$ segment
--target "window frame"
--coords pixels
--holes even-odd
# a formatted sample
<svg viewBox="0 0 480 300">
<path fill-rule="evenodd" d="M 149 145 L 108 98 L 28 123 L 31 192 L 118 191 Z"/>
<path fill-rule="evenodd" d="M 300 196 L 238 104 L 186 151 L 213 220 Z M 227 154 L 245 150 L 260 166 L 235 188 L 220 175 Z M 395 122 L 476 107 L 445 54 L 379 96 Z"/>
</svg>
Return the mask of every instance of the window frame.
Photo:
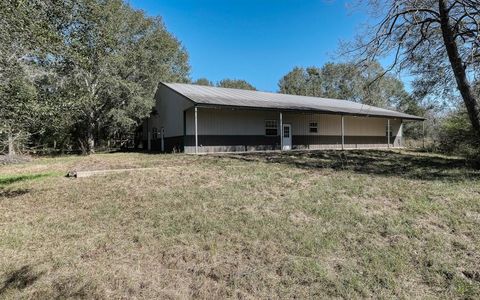
<svg viewBox="0 0 480 300">
<path fill-rule="evenodd" d="M 307 131 L 311 134 L 318 134 L 318 122 L 314 121 L 310 121 L 309 124 L 309 131 Z M 313 127 L 312 124 L 315 124 Z M 314 131 L 311 130 L 314 129 Z"/>
<path fill-rule="evenodd" d="M 265 133 L 264 131 L 265 136 L 278 136 L 279 132 L 278 131 L 278 121 L 274 119 L 266 119 L 264 123 L 264 125 Z M 275 130 L 275 134 L 268 134 L 268 130 Z M 268 122 L 273 122 L 275 125 L 275 127 L 271 126 L 268 126 Z"/>
</svg>

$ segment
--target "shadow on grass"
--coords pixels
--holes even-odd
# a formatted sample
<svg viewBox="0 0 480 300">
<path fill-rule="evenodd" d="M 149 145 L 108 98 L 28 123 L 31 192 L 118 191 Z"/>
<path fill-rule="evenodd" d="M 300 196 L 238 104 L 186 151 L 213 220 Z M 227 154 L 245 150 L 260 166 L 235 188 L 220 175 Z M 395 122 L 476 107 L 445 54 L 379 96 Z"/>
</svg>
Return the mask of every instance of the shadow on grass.
<svg viewBox="0 0 480 300">
<path fill-rule="evenodd" d="M 5 189 L 0 188 L 0 197 L 7 198 L 13 198 L 19 196 L 21 196 L 27 194 L 32 190 L 28 189 L 19 189 L 15 190 Z"/>
<path fill-rule="evenodd" d="M 15 288 L 16 289 L 23 289 L 29 286 L 35 282 L 43 273 L 35 273 L 30 266 L 26 265 L 17 270 L 11 272 L 6 274 L 5 279 L 0 287 L 0 296 L 9 289 Z"/>
<path fill-rule="evenodd" d="M 319 169 L 350 170 L 357 173 L 374 175 L 393 176 L 410 179 L 431 180 L 460 180 L 466 178 L 480 178 L 480 171 L 472 169 L 466 165 L 466 161 L 462 159 L 409 152 L 400 152 L 376 150 L 350 150 L 346 151 L 306 151 L 258 153 L 250 153 L 226 155 L 234 159 L 238 159 L 246 161 L 262 161 L 270 163 L 277 163 L 291 165 L 299 168 L 308 169 Z"/>
<path fill-rule="evenodd" d="M 100 295 L 95 295 L 95 286 L 89 282 L 84 282 L 79 278 L 70 278 L 66 277 L 52 284 L 53 290 L 39 291 L 36 296 L 41 299 L 101 299 Z M 27 288 L 32 285 L 42 276 L 47 272 L 43 271 L 35 271 L 30 265 L 26 265 L 16 270 L 12 271 L 3 275 L 4 279 L 2 283 L 0 280 L 0 299 L 4 299 L 1 297 L 10 290 L 17 290 L 19 291 Z"/>
</svg>

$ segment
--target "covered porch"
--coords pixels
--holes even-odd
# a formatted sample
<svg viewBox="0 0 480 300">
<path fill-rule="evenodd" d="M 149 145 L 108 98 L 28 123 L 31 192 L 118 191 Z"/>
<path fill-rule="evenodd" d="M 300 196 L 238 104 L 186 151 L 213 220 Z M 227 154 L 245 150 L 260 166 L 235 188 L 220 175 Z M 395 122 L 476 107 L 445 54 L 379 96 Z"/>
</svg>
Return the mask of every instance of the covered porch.
<svg viewBox="0 0 480 300">
<path fill-rule="evenodd" d="M 185 153 L 239 152 L 260 151 L 318 150 L 325 149 L 362 149 L 403 147 L 403 119 L 349 114 L 338 114 L 318 111 L 255 109 L 196 105 L 184 112 L 184 126 L 183 149 Z"/>
</svg>

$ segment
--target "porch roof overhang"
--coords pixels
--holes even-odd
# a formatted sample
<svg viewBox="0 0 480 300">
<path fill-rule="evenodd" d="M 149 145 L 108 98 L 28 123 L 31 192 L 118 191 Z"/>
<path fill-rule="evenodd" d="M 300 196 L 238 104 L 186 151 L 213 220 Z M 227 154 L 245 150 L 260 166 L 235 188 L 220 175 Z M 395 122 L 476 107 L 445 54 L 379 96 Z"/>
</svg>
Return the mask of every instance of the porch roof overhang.
<svg viewBox="0 0 480 300">
<path fill-rule="evenodd" d="M 179 94 L 192 102 L 198 107 L 241 109 L 266 110 L 305 113 L 316 113 L 370 117 L 379 117 L 421 121 L 425 118 L 395 111 L 358 103 L 352 101 L 302 96 L 244 90 L 175 83 L 160 83 Z"/>
</svg>

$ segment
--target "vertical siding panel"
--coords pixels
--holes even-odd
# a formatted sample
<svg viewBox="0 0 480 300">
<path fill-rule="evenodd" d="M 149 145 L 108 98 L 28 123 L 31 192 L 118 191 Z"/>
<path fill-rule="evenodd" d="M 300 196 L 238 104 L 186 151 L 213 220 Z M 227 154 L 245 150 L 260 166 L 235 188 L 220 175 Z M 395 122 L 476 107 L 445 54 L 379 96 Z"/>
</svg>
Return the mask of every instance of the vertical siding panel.
<svg viewBox="0 0 480 300">
<path fill-rule="evenodd" d="M 270 111 L 238 110 L 207 108 L 199 108 L 198 113 L 198 118 L 199 134 L 208 135 L 263 135 L 265 132 L 265 120 L 278 120 L 278 113 Z M 193 134 L 192 125 L 192 118 L 193 116 L 191 112 L 187 112 L 187 134 Z"/>
<path fill-rule="evenodd" d="M 331 135 L 340 136 L 341 134 L 341 116 L 339 115 L 322 114 L 321 116 L 320 114 L 320 126 L 319 130 L 321 135 Z"/>
<path fill-rule="evenodd" d="M 151 127 L 155 127 L 159 130 L 163 126 L 165 130 L 165 137 L 183 136 L 183 111 L 188 108 L 194 106 L 191 102 L 163 85 L 160 85 L 155 96 L 156 103 L 155 106 L 159 116 L 152 118 Z"/>
</svg>

